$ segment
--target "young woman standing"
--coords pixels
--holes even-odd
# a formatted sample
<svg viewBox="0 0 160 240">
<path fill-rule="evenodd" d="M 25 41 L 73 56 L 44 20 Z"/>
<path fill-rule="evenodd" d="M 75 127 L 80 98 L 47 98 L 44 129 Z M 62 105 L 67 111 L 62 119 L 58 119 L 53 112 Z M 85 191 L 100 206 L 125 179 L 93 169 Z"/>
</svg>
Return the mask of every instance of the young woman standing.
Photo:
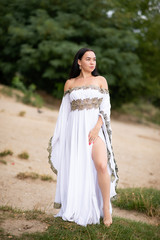
<svg viewBox="0 0 160 240">
<path fill-rule="evenodd" d="M 93 50 L 86 48 L 82 48 L 76 53 L 73 63 L 70 75 L 70 79 L 66 81 L 64 88 L 64 93 L 53 137 L 50 139 L 49 152 L 49 161 L 54 172 L 57 173 L 57 181 L 55 201 L 54 207 L 61 209 L 56 216 L 61 216 L 63 220 L 72 221 L 84 226 L 88 224 L 95 224 L 100 222 L 100 218 L 102 215 L 104 224 L 109 227 L 112 223 L 112 208 L 110 200 L 117 194 L 115 190 L 118 179 L 117 172 L 117 166 L 115 162 L 111 141 L 110 112 L 110 100 L 107 82 L 105 78 L 99 75 L 96 68 L 96 57 Z"/>
</svg>

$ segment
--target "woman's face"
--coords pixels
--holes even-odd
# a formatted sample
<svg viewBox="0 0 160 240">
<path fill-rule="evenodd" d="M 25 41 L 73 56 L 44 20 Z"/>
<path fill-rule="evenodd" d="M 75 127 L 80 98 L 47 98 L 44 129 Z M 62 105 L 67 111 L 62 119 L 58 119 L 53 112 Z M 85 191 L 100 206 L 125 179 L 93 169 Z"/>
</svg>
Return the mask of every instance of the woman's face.
<svg viewBox="0 0 160 240">
<path fill-rule="evenodd" d="M 81 60 L 78 60 L 78 64 L 80 65 L 82 70 L 86 72 L 91 72 L 95 69 L 96 65 L 96 58 L 95 53 L 91 51 L 86 51 Z"/>
</svg>

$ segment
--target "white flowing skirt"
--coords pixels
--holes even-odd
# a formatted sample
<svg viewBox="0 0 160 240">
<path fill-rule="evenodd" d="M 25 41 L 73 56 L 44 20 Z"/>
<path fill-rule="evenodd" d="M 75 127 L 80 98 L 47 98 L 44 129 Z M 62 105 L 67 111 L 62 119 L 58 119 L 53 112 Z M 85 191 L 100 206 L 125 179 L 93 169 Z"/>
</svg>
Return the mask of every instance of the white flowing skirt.
<svg viewBox="0 0 160 240">
<path fill-rule="evenodd" d="M 59 216 L 63 218 L 63 220 L 73 221 L 81 225 L 85 226 L 88 224 L 95 224 L 100 222 L 100 216 L 104 216 L 103 215 L 102 207 L 103 208 L 102 196 L 98 185 L 97 174 L 92 157 L 92 145 L 93 144 L 89 145 L 88 136 L 91 129 L 96 125 L 99 115 L 99 109 L 93 108 L 89 110 L 84 109 L 79 111 L 77 110 L 70 112 L 67 123 L 67 130 L 64 154 L 63 159 L 60 166 L 57 177 L 57 184 L 56 191 L 55 202 L 61 203 L 61 208 L 59 212 L 56 216 Z M 105 143 L 104 135 L 101 128 L 99 135 Z M 111 173 L 109 165 L 108 166 L 109 175 Z M 112 213 L 112 208 L 110 203 L 110 210 Z"/>
</svg>

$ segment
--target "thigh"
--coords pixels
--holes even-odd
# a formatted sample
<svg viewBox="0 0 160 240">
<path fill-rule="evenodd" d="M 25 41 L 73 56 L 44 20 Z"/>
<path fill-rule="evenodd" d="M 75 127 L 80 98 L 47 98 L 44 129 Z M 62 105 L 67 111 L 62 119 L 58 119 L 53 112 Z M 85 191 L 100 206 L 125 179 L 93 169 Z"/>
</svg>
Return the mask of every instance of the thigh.
<svg viewBox="0 0 160 240">
<path fill-rule="evenodd" d="M 92 148 L 92 158 L 94 162 L 96 168 L 99 168 L 99 166 L 103 166 L 103 167 L 107 166 L 107 151 L 106 146 L 103 140 L 102 140 L 99 136 L 93 145 Z"/>
</svg>

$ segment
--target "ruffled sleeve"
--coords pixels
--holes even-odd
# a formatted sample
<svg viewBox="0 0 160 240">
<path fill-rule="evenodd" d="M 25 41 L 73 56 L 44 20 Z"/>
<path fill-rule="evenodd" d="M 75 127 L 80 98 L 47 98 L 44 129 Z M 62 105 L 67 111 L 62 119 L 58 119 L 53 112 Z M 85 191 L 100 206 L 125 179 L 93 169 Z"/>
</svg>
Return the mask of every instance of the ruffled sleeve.
<svg viewBox="0 0 160 240">
<path fill-rule="evenodd" d="M 69 114 L 71 110 L 70 102 L 68 93 L 66 93 L 65 95 L 64 93 L 59 111 L 59 113 L 55 128 L 53 136 L 50 138 L 49 143 L 48 149 L 47 149 L 49 153 L 49 162 L 54 173 L 57 174 L 58 171 L 60 166 L 61 161 L 60 160 L 62 156 L 63 152 L 65 148 L 66 133 L 67 121 Z"/>
<path fill-rule="evenodd" d="M 111 173 L 111 188 L 112 196 L 110 197 L 114 197 L 116 194 L 116 188 L 118 181 L 118 174 L 117 176 L 118 168 L 115 159 L 112 146 L 112 131 L 110 121 L 110 114 L 111 110 L 110 97 L 109 92 L 106 90 L 104 90 L 103 94 L 103 98 L 99 108 L 99 115 L 101 116 L 103 123 L 102 128 L 105 138 L 107 150 L 108 156 L 108 163 Z"/>
</svg>

